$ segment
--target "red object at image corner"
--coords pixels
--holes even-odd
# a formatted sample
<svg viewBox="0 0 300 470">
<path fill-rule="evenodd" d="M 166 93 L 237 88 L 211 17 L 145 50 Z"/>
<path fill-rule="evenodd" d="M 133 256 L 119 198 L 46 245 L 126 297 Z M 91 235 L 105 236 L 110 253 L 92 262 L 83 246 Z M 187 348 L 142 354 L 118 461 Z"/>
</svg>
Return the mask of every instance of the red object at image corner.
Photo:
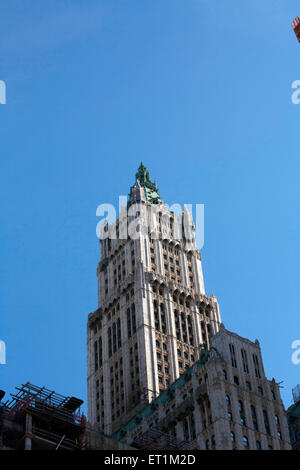
<svg viewBox="0 0 300 470">
<path fill-rule="evenodd" d="M 300 41 L 300 18 L 298 17 L 296 17 L 294 21 L 292 23 L 292 27 L 298 40 L 299 43 Z"/>
</svg>

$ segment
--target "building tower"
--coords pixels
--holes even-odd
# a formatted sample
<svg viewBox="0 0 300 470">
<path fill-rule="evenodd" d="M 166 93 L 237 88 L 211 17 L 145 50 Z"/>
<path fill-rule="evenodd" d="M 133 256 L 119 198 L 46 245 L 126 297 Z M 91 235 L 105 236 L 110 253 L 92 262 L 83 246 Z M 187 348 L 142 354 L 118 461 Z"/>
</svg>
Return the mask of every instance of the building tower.
<svg viewBox="0 0 300 470">
<path fill-rule="evenodd" d="M 109 435 L 119 428 L 155 398 L 198 360 L 202 348 L 209 349 L 211 337 L 219 331 L 220 321 L 219 307 L 215 296 L 206 297 L 204 285 L 200 252 L 195 243 L 195 229 L 191 214 L 186 208 L 177 216 L 160 198 L 156 184 L 152 182 L 145 166 L 141 164 L 136 175 L 136 182 L 130 189 L 127 207 L 120 211 L 118 220 L 111 224 L 103 222 L 100 239 L 100 261 L 97 268 L 98 286 L 98 309 L 89 315 L 87 330 L 88 390 L 88 422 L 97 429 Z"/>
</svg>

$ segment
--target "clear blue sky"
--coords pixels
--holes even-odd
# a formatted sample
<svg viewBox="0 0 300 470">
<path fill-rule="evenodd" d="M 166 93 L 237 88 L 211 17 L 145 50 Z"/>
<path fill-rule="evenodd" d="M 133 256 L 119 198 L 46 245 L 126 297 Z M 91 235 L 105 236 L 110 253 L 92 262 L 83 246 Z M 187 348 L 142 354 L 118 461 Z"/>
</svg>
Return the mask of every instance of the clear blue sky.
<svg viewBox="0 0 300 470">
<path fill-rule="evenodd" d="M 120 194 L 127 194 L 141 159 L 147 165 L 166 203 L 205 203 L 205 243 L 202 253 L 207 294 L 216 294 L 220 304 L 222 319 L 226 327 L 248 338 L 260 339 L 267 375 L 284 382 L 283 396 L 286 405 L 291 403 L 291 388 L 300 382 L 300 367 L 291 363 L 291 342 L 300 338 L 299 317 L 299 141 L 300 107 L 291 103 L 291 83 L 300 78 L 300 47 L 291 28 L 291 20 L 300 13 L 300 2 L 295 0 L 162 0 L 72 0 L 2 0 L 0 20 L 0 78 L 7 84 L 7 105 L 0 105 L 1 191 L 1 295 L 0 338 L 7 344 L 7 364 L 0 366 L 0 387 L 12 393 L 14 386 L 28 380 L 63 393 L 86 398 L 86 316 L 97 307 L 96 265 L 100 254 L 96 234 L 96 206 L 104 202 L 116 203 Z"/>
</svg>

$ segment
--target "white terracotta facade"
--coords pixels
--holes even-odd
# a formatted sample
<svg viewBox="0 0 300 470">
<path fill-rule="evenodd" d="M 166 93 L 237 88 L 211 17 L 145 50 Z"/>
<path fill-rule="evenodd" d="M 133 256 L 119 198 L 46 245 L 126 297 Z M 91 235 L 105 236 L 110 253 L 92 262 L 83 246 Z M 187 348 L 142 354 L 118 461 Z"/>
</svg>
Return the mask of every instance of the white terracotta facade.
<svg viewBox="0 0 300 470">
<path fill-rule="evenodd" d="M 161 200 L 155 184 L 151 182 L 147 171 L 142 164 L 136 176 L 136 183 L 131 189 L 127 209 L 123 210 L 114 224 L 104 224 L 101 231 L 100 260 L 97 268 L 98 286 L 98 309 L 89 315 L 87 329 L 88 393 L 88 421 L 93 428 L 107 435 L 112 435 L 121 442 L 130 446 L 146 438 L 150 430 L 172 437 L 177 444 L 195 449 L 290 449 L 289 436 L 285 414 L 277 382 L 266 379 L 259 345 L 226 330 L 221 323 L 218 301 L 214 295 L 206 296 L 200 251 L 196 247 L 194 227 L 191 214 L 185 210 L 178 218 Z M 127 237 L 127 231 L 133 232 Z"/>
</svg>

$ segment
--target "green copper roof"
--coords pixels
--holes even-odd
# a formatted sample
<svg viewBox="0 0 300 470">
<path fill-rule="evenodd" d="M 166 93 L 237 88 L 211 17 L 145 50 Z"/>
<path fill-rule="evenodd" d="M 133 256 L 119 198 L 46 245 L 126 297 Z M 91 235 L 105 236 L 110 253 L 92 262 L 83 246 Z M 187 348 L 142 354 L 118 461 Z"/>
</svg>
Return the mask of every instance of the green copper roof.
<svg viewBox="0 0 300 470">
<path fill-rule="evenodd" d="M 158 192 L 158 189 L 155 183 L 151 181 L 150 177 L 149 172 L 145 166 L 141 163 L 135 176 L 136 176 L 136 182 L 138 181 L 141 186 L 143 187 L 146 199 L 149 204 L 159 204 L 163 203 L 163 202 Z M 130 197 L 129 202 L 130 202 L 132 198 L 131 196 L 133 187 L 131 187 L 130 192 Z"/>
</svg>

